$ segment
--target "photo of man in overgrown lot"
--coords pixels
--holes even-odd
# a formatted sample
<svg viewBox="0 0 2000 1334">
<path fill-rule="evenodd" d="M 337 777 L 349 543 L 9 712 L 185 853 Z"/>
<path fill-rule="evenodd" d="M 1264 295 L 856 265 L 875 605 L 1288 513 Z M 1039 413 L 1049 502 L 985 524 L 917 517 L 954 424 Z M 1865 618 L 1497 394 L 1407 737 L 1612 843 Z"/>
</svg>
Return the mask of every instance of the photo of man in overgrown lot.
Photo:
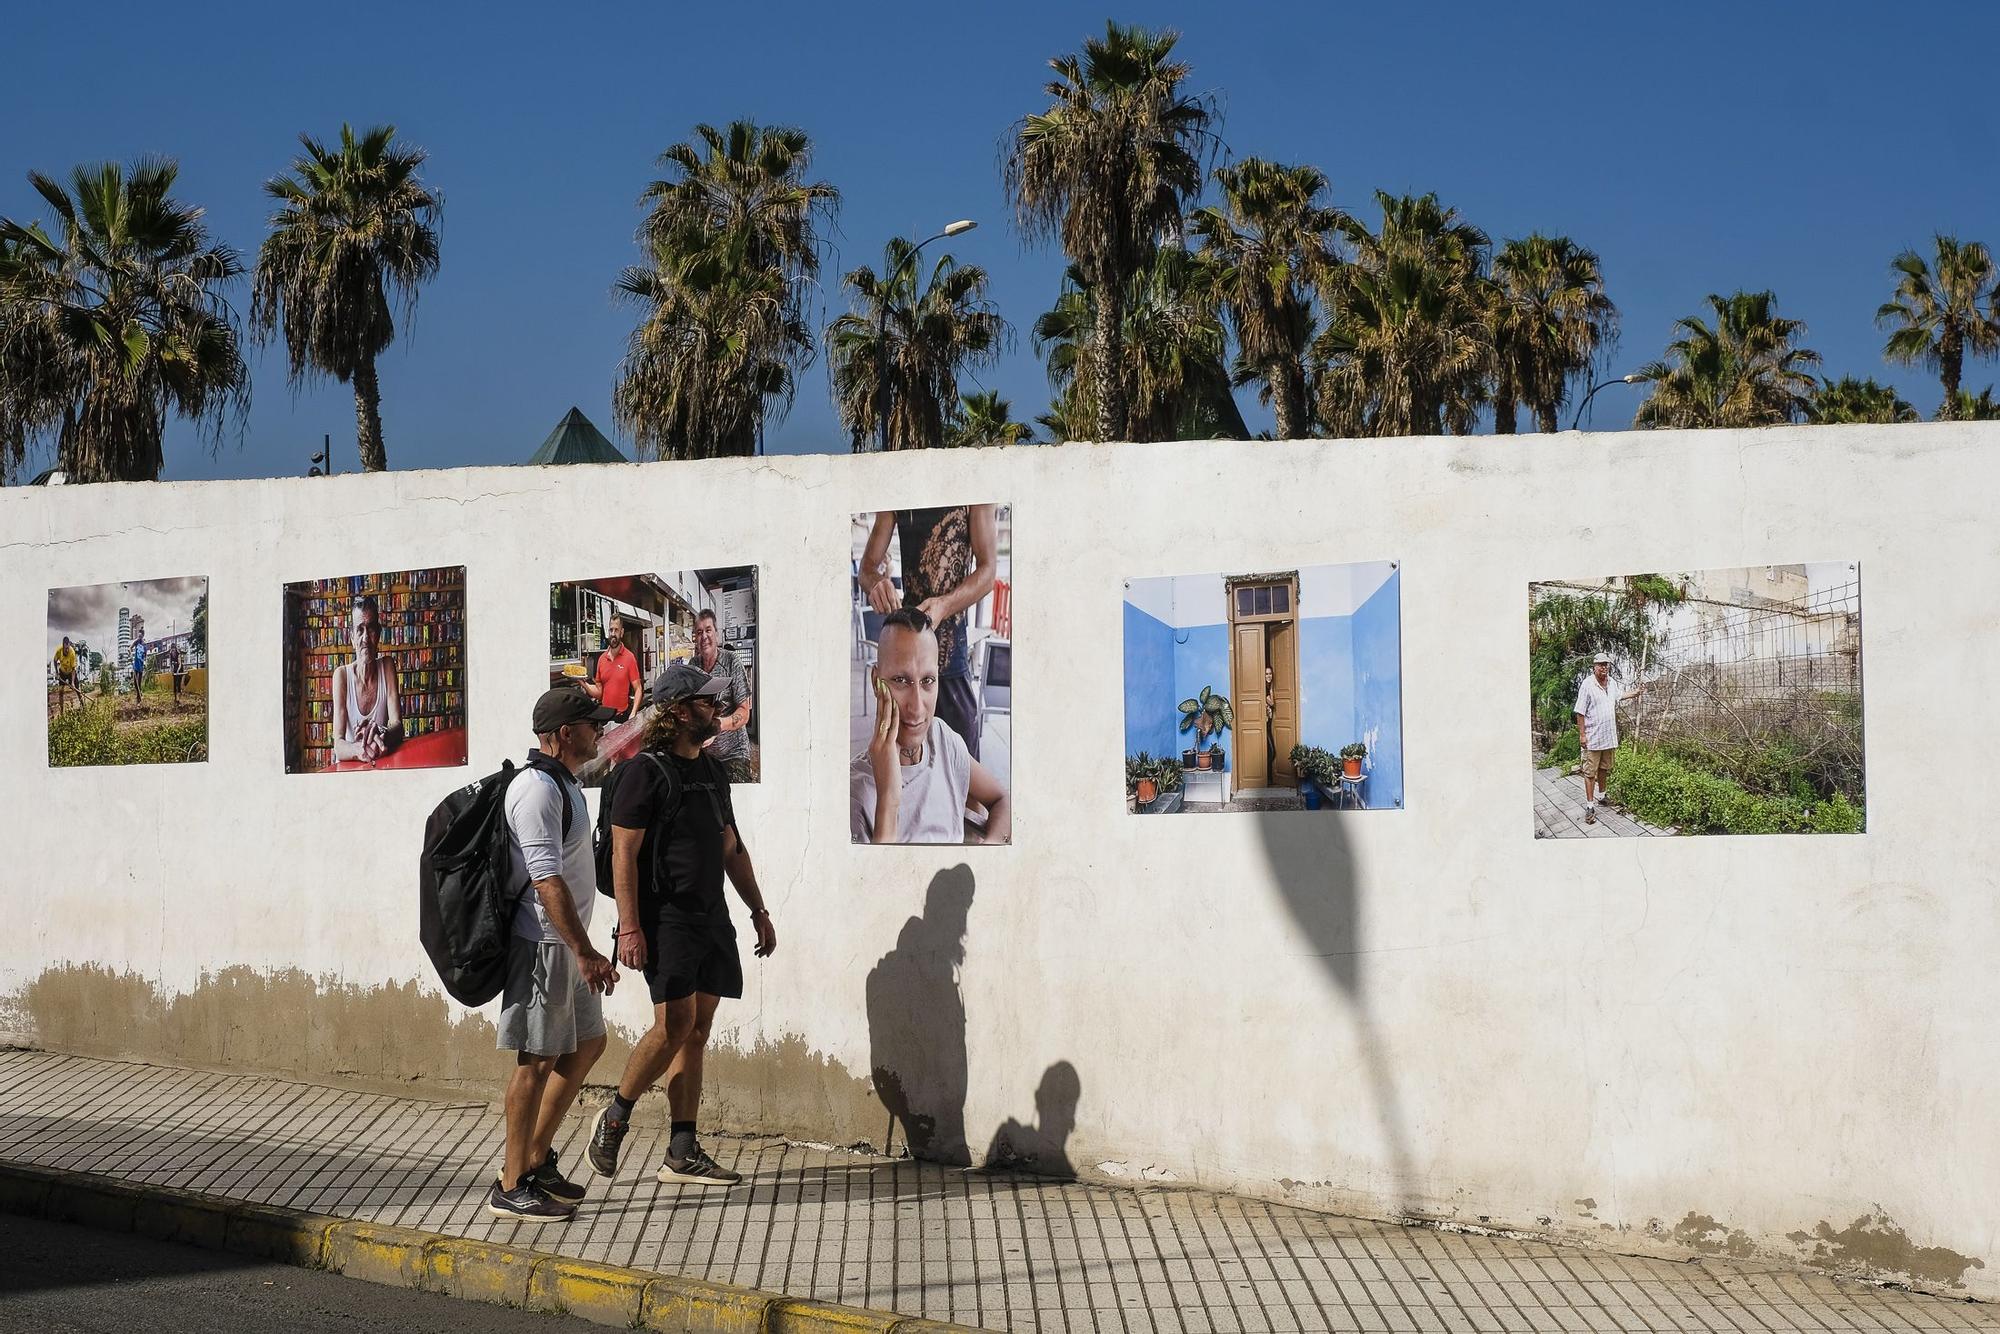
<svg viewBox="0 0 2000 1334">
<path fill-rule="evenodd" d="M 1545 582 L 1530 585 L 1530 699 L 1536 837 L 1636 837 L 1680 834 L 1861 832 L 1865 827 L 1860 588 L 1856 564 L 1829 561 Z"/>
<path fill-rule="evenodd" d="M 178 763 L 207 760 L 207 579 L 191 577 L 49 589 L 48 596 L 48 763 L 52 766 Z"/>
</svg>

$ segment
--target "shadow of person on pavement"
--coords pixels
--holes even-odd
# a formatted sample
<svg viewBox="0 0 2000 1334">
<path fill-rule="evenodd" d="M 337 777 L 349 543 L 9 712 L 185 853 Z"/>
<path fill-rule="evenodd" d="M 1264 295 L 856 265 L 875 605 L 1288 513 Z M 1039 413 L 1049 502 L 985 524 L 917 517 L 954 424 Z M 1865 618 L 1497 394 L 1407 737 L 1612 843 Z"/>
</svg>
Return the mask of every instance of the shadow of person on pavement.
<svg viewBox="0 0 2000 1334">
<path fill-rule="evenodd" d="M 1081 1088 L 1078 1073 L 1070 1062 L 1061 1059 L 1048 1067 L 1035 1093 L 1036 1121 L 1028 1126 L 1011 1117 L 996 1130 L 986 1155 L 986 1168 L 1016 1170 L 1070 1180 L 1076 1175 L 1067 1153 L 1067 1141 L 1075 1126 Z"/>
<path fill-rule="evenodd" d="M 968 1080 L 965 1009 L 959 979 L 975 883 L 970 867 L 963 864 L 937 873 L 927 891 L 923 913 L 904 922 L 895 947 L 881 958 L 866 978 L 866 1008 L 870 1040 L 870 1062 L 875 1091 L 891 1118 L 884 1142 L 884 1152 L 893 1152 L 895 1127 L 901 1125 L 905 1146 L 912 1157 L 960 1167 L 971 1162 L 964 1123 Z"/>
</svg>

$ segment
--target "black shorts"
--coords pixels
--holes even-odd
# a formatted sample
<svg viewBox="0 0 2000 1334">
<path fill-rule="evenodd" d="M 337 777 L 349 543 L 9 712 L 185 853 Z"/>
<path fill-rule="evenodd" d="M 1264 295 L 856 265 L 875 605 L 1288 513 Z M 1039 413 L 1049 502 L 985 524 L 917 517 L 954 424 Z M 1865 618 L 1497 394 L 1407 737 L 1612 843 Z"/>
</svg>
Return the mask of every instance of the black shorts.
<svg viewBox="0 0 2000 1334">
<path fill-rule="evenodd" d="M 740 998 L 743 993 L 743 974 L 735 937 L 729 929 L 657 920 L 644 927 L 648 963 L 644 971 L 652 1001 L 656 1004 L 700 993 L 725 998 Z"/>
</svg>

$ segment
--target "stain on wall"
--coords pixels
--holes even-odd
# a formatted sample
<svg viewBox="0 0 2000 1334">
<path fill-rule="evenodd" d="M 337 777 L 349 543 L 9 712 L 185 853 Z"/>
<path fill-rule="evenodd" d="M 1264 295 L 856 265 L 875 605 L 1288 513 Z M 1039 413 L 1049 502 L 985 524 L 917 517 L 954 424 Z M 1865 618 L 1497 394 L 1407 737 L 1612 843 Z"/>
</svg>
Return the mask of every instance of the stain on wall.
<svg viewBox="0 0 2000 1334">
<path fill-rule="evenodd" d="M 1672 1230 L 1671 1238 L 1677 1244 L 1705 1255 L 1725 1255 L 1736 1258 L 1746 1258 L 1754 1254 L 1755 1246 L 1748 1234 L 1739 1229 L 1726 1228 L 1708 1215 L 1691 1212 Z"/>
<path fill-rule="evenodd" d="M 733 1131 L 779 1135 L 804 1140 L 894 1153 L 903 1146 L 889 1142 L 889 1115 L 866 1077 L 857 1077 L 836 1060 L 811 1048 L 803 1038 L 788 1035 L 776 1041 L 760 1041 L 747 1050 L 717 1042 L 705 1055 L 702 1118 L 707 1123 Z M 659 1115 L 665 1116 L 664 1098 L 659 1099 Z M 616 1079 L 615 1074 L 605 1074 L 604 1083 Z"/>
<path fill-rule="evenodd" d="M 1797 1232 L 1786 1235 L 1800 1247 L 1805 1262 L 1816 1267 L 1873 1277 L 1907 1277 L 1920 1283 L 1939 1284 L 1955 1289 L 1965 1287 L 1964 1276 L 1968 1269 L 1984 1269 L 1984 1261 L 1940 1247 L 1918 1247 L 1903 1228 L 1879 1211 L 1864 1215 L 1837 1232 L 1827 1221 L 1820 1221 L 1810 1234 Z"/>
</svg>

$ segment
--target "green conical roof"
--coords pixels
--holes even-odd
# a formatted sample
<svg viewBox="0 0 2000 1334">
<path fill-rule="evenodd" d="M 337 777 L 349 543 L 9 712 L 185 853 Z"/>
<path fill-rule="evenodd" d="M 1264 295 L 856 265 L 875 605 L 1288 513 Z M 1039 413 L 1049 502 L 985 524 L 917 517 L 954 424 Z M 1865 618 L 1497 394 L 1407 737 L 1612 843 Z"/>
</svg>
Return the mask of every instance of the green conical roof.
<svg viewBox="0 0 2000 1334">
<path fill-rule="evenodd" d="M 586 418 L 577 407 L 572 407 L 527 462 L 531 465 L 589 463 L 629 463 L 625 455 Z"/>
</svg>

